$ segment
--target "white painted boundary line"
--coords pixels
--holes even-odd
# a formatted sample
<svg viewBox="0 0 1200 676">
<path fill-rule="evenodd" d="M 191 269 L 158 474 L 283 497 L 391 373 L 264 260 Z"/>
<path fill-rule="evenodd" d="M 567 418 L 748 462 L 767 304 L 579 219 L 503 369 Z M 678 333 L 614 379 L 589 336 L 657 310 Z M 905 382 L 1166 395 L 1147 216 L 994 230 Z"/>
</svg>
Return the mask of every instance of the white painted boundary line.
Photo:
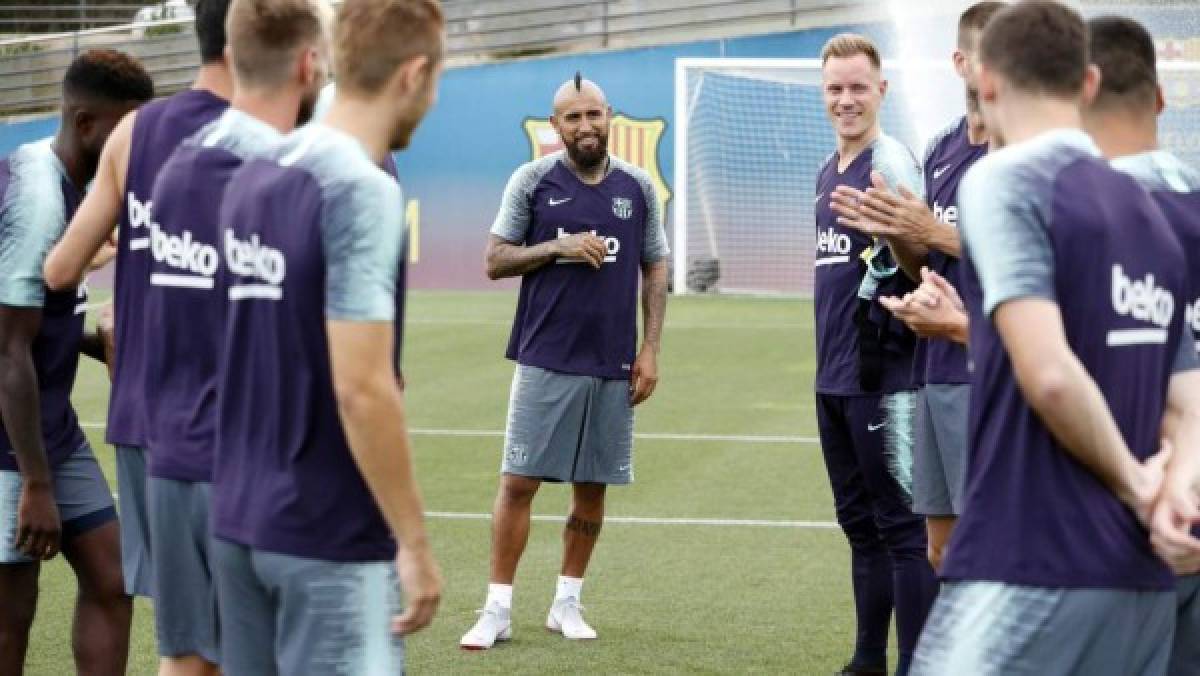
<svg viewBox="0 0 1200 676">
<path fill-rule="evenodd" d="M 674 518 L 604 516 L 605 524 L 693 526 L 745 527 L 764 527 L 833 530 L 840 529 L 836 522 L 818 521 L 767 520 L 755 519 Z M 452 512 L 428 511 L 425 516 L 432 518 L 459 520 L 491 520 L 492 514 Z M 532 515 L 533 521 L 563 523 L 566 519 L 562 516 Z"/>
<path fill-rule="evenodd" d="M 794 436 L 698 434 L 676 433 L 636 433 L 634 438 L 644 440 L 655 440 L 773 444 L 801 444 L 812 445 L 819 444 L 819 439 L 814 437 Z M 484 438 L 504 438 L 504 430 L 466 430 L 417 428 L 408 430 L 413 436 Z M 106 423 L 84 422 L 80 425 L 85 429 L 106 429 Z"/>
</svg>

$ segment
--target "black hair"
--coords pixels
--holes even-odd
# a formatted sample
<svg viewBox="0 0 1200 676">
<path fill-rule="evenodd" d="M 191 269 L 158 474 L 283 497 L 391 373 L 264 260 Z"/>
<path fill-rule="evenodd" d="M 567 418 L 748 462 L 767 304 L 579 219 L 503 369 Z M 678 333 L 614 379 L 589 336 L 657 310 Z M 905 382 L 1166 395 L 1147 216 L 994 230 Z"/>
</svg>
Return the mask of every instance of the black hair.
<svg viewBox="0 0 1200 676">
<path fill-rule="evenodd" d="M 227 42 L 225 24 L 230 0 L 197 0 L 194 11 L 195 17 L 194 25 L 202 63 L 206 64 L 219 61 L 223 58 L 224 50 Z"/>
<path fill-rule="evenodd" d="M 577 70 L 574 77 L 574 85 L 578 93 L 582 91 L 582 82 L 583 80 L 581 72 Z"/>
<path fill-rule="evenodd" d="M 1123 103 L 1131 106 L 1150 107 L 1156 106 L 1158 82 L 1156 50 L 1153 39 L 1143 25 L 1132 19 L 1120 16 L 1101 16 L 1088 21 L 1091 60 L 1100 70 L 1102 75 L 1099 91 L 1094 105 L 1103 106 Z"/>
<path fill-rule="evenodd" d="M 74 98 L 89 98 L 118 103 L 150 101 L 154 96 L 154 83 L 139 61 L 125 53 L 110 49 L 91 49 L 77 56 L 70 64 L 63 79 L 64 96 Z"/>
</svg>

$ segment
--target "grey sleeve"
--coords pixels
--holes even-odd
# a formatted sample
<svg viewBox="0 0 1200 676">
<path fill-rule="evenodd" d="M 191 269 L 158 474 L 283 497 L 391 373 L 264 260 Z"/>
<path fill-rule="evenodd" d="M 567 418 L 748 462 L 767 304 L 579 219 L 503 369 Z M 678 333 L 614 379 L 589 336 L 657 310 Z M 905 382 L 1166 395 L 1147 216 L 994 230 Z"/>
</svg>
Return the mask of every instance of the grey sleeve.
<svg viewBox="0 0 1200 676">
<path fill-rule="evenodd" d="M 390 321 L 395 318 L 396 306 L 395 296 L 404 236 L 404 215 L 398 206 L 402 199 L 399 186 L 381 170 L 366 177 L 334 184 L 324 206 L 321 225 L 326 264 L 326 301 L 325 310 L 327 319 L 351 321 Z"/>
<path fill-rule="evenodd" d="M 1197 348 L 1192 331 L 1185 326 L 1179 343 L 1179 347 L 1175 356 L 1172 368 L 1172 373 L 1175 374 L 1200 369 L 1200 359 L 1197 354 Z"/>
<path fill-rule="evenodd" d="M 657 196 L 657 192 L 649 176 L 639 171 L 637 178 L 642 190 L 646 204 L 647 212 L 641 257 L 642 263 L 653 263 L 666 260 L 670 254 L 665 228 L 662 205 Z"/>
<path fill-rule="evenodd" d="M 520 167 L 510 178 L 504 192 L 499 210 L 489 233 L 515 245 L 524 242 L 532 221 L 532 198 L 533 192 L 544 173 L 538 170 L 537 163 L 531 162 Z"/>
<path fill-rule="evenodd" d="M 978 274 L 984 294 L 984 312 L 988 317 L 1004 302 L 1031 296 L 1056 301 L 1053 251 L 1046 225 L 1039 208 L 1037 188 L 1022 180 L 1017 172 L 986 160 L 979 163 L 968 172 L 959 191 L 960 225 L 968 255 Z"/>
<path fill-rule="evenodd" d="M 872 158 L 872 168 L 882 174 L 891 190 L 895 190 L 902 185 L 917 196 L 924 198 L 924 184 L 920 167 L 910 151 L 902 144 L 889 138 L 885 137 L 875 147 Z"/>
<path fill-rule="evenodd" d="M 28 164 L 20 164 L 20 171 L 14 165 L 14 176 L 0 208 L 0 304 L 16 307 L 43 307 L 45 294 L 42 267 L 46 256 L 65 228 L 65 213 L 59 177 L 52 169 L 44 169 L 32 160 L 25 160 Z"/>
</svg>

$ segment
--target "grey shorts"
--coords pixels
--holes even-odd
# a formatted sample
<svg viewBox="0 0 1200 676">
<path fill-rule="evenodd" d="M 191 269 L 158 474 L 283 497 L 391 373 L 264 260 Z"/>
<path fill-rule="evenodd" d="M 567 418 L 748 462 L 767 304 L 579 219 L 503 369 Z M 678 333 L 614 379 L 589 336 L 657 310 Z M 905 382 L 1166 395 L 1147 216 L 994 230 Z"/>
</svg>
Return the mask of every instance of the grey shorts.
<svg viewBox="0 0 1200 676">
<path fill-rule="evenodd" d="M 115 449 L 119 506 L 120 514 L 122 568 L 124 576 L 126 593 L 132 596 L 150 597 L 152 593 L 152 570 L 146 486 L 147 476 L 147 464 L 146 453 L 142 448 L 117 445 Z"/>
<path fill-rule="evenodd" d="M 253 549 L 215 537 L 211 544 L 222 632 L 220 665 L 225 676 L 323 676 L 333 674 L 372 676 L 395 676 L 404 672 L 404 648 L 402 639 L 391 632 L 391 619 L 400 611 L 400 594 L 394 562 L 345 563 L 301 558 Z"/>
<path fill-rule="evenodd" d="M 633 480 L 632 451 L 634 418 L 628 381 L 558 373 L 531 366 L 517 365 L 512 384 L 501 472 L 556 482 L 618 484 L 630 484 Z"/>
<path fill-rule="evenodd" d="M 116 519 L 111 491 L 90 447 L 86 442 L 52 470 L 55 497 L 59 512 L 64 540 L 83 534 Z M 0 471 L 0 564 L 25 563 L 34 561 L 15 549 L 18 505 L 22 486 L 22 477 L 17 471 Z"/>
<path fill-rule="evenodd" d="M 1098 589 L 1061 589 L 1017 586 L 985 581 L 946 581 L 925 626 L 914 659 L 910 676 L 1048 676 L 1166 676 L 1176 609 L 1176 593 Z"/>
<path fill-rule="evenodd" d="M 913 476 L 913 512 L 926 516 L 951 516 L 961 514 L 965 479 L 967 422 L 970 386 L 965 384 L 931 384 L 921 388 L 918 397 L 915 427 L 916 441 L 914 451 Z"/>
<path fill-rule="evenodd" d="M 1180 577 L 1178 585 L 1177 623 L 1171 657 L 1170 667 L 1167 673 L 1173 676 L 1200 676 L 1200 574 Z"/>
<path fill-rule="evenodd" d="M 165 657 L 179 657 L 197 655 L 212 663 L 219 663 L 216 596 L 210 564 L 209 507 L 211 485 L 151 477 L 147 480 L 151 546 L 157 554 L 154 558 L 153 592 L 158 655 Z"/>
</svg>

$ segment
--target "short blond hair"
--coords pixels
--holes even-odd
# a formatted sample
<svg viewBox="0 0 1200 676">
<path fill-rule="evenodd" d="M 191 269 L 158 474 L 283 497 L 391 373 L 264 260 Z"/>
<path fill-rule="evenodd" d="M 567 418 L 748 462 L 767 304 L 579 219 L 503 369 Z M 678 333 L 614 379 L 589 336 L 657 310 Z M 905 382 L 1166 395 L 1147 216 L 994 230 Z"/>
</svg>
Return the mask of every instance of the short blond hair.
<svg viewBox="0 0 1200 676">
<path fill-rule="evenodd" d="M 332 12 L 324 0 L 233 0 L 229 8 L 226 21 L 227 40 L 233 56 L 233 70 L 239 81 L 247 84 L 270 86 L 282 84 L 289 78 L 296 54 L 299 49 L 313 45 L 325 38 Z"/>
<path fill-rule="evenodd" d="M 427 56 L 431 65 L 439 63 L 444 55 L 444 17 L 439 0 L 346 0 L 338 12 L 335 36 L 335 75 L 339 88 L 362 94 L 375 94 L 394 75 L 400 66 L 416 57 Z"/>
<path fill-rule="evenodd" d="M 842 33 L 830 38 L 823 47 L 821 54 L 822 66 L 831 58 L 848 58 L 858 55 L 865 55 L 876 70 L 882 70 L 882 62 L 879 50 L 873 41 L 863 35 L 852 33 Z"/>
</svg>

